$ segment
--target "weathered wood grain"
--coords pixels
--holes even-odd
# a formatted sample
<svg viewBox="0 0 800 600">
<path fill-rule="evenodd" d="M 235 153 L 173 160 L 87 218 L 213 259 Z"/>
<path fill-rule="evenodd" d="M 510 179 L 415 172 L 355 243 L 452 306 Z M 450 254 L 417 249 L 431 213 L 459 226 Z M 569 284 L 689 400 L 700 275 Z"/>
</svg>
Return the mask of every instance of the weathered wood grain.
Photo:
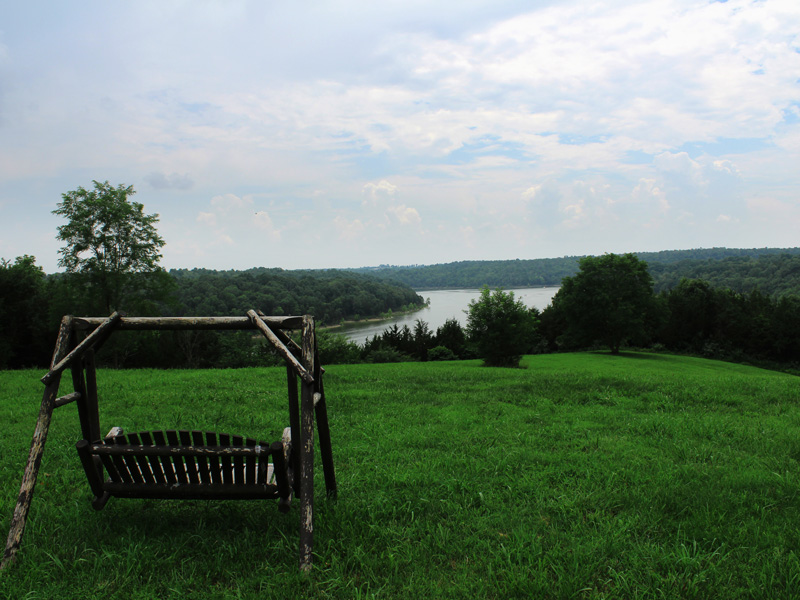
<svg viewBox="0 0 800 600">
<path fill-rule="evenodd" d="M 33 436 L 27 464 L 24 472 L 19 494 L 12 519 L 3 558 L 0 564 L 0 571 L 13 561 L 21 543 L 41 461 L 60 383 L 60 375 L 56 374 L 45 389 Z"/>
<path fill-rule="evenodd" d="M 303 364 L 298 360 L 281 340 L 276 335 L 265 321 L 254 310 L 250 310 L 247 314 L 253 323 L 273 345 L 278 351 L 287 363 L 291 365 L 297 372 L 302 379 L 307 382 L 313 382 L 313 377 Z"/>
<path fill-rule="evenodd" d="M 119 330 L 241 330 L 254 329 L 255 327 L 251 320 L 246 316 L 239 317 L 122 317 L 118 326 Z M 298 329 L 302 324 L 302 316 L 268 316 L 263 318 L 270 327 L 282 329 Z M 105 319 L 101 317 L 74 317 L 74 325 L 75 329 L 90 329 L 101 324 Z"/>
<path fill-rule="evenodd" d="M 72 363 L 76 358 L 80 358 L 86 350 L 93 347 L 98 343 L 102 342 L 121 318 L 121 314 L 115 311 L 112 315 L 105 319 L 83 340 L 63 358 L 42 378 L 42 382 L 46 385 Z M 73 326 L 76 320 L 73 317 Z"/>
<path fill-rule="evenodd" d="M 299 554 L 300 570 L 309 571 L 312 565 L 313 539 L 313 500 L 314 488 L 313 484 L 314 466 L 314 441 L 313 437 L 314 427 L 314 398 L 315 386 L 313 380 L 302 380 L 301 391 L 300 488 L 300 543 Z M 303 363 L 308 371 L 315 372 L 315 335 L 313 318 L 307 315 L 303 317 L 302 341 Z"/>
</svg>

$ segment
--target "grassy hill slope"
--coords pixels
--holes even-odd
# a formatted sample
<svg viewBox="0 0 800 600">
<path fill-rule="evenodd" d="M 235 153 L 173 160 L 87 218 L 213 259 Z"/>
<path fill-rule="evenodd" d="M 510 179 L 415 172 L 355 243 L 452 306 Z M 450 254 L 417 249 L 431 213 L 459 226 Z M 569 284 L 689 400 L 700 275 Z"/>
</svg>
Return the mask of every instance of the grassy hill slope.
<svg viewBox="0 0 800 600">
<path fill-rule="evenodd" d="M 693 358 L 651 354 L 580 353 L 526 357 L 524 369 L 488 369 L 475 362 L 330 366 L 326 381 L 340 495 L 338 502 L 317 501 L 315 569 L 308 578 L 297 573 L 297 505 L 285 516 L 270 502 L 173 502 L 112 499 L 101 513 L 90 509 L 88 488 L 73 448 L 80 432 L 74 408 L 56 411 L 19 563 L 0 577 L 0 597 L 67 598 L 112 596 L 134 598 L 409 598 L 793 597 L 800 594 L 800 469 L 800 378 L 750 367 Z M 284 369 L 246 369 L 221 371 L 102 371 L 100 375 L 101 427 L 210 429 L 277 439 L 286 422 Z M 42 391 L 36 371 L 0 372 L 0 458 L 0 530 L 7 531 Z"/>
</svg>

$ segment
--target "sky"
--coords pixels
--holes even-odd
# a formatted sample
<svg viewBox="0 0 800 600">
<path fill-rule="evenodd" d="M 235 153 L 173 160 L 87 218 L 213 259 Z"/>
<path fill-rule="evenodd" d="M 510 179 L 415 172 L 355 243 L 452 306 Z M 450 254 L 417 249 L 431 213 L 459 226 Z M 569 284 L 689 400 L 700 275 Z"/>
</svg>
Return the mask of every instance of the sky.
<svg viewBox="0 0 800 600">
<path fill-rule="evenodd" d="M 158 231 L 166 242 L 161 263 L 166 268 L 244 269 L 259 266 L 292 269 L 447 263 L 462 260 L 520 259 L 723 246 L 740 248 L 800 246 L 800 3 L 796 0 L 596 0 L 441 0 L 298 0 L 17 1 L 0 0 L 0 258 L 33 255 L 47 273 L 59 271 L 57 229 L 65 221 L 52 213 L 64 193 L 100 181 L 133 186 L 145 212 L 159 214 Z"/>
</svg>

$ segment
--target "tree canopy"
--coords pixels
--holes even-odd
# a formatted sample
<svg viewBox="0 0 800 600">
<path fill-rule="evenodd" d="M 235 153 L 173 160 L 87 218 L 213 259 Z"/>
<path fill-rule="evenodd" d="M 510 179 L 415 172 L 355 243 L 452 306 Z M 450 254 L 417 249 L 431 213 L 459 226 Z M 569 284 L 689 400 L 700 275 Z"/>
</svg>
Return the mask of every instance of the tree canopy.
<svg viewBox="0 0 800 600">
<path fill-rule="evenodd" d="M 599 342 L 609 347 L 612 353 L 618 353 L 622 345 L 630 340 L 639 341 L 645 337 L 654 308 L 653 282 L 645 262 L 630 253 L 624 255 L 608 254 L 598 257 L 581 258 L 579 271 L 575 276 L 564 278 L 561 288 L 552 301 L 553 310 L 562 313 L 565 319 L 567 341 L 581 346 Z"/>
<path fill-rule="evenodd" d="M 62 200 L 53 212 L 67 219 L 67 224 L 58 227 L 57 239 L 67 244 L 59 250 L 59 264 L 71 274 L 78 274 L 85 278 L 85 282 L 101 300 L 106 312 L 121 308 L 126 299 L 137 289 L 142 287 L 142 280 L 134 275 L 159 273 L 160 249 L 165 243 L 156 230 L 158 214 L 145 214 L 143 205 L 128 198 L 135 193 L 133 186 L 118 185 L 115 189 L 109 182 L 93 181 L 94 189 L 88 190 L 82 188 L 62 194 Z"/>
<path fill-rule="evenodd" d="M 45 274 L 41 267 L 35 264 L 34 256 L 24 255 L 12 262 L 0 258 L 0 368 L 32 366 L 39 364 L 50 349 L 51 339 L 47 337 L 47 317 L 48 299 L 45 286 Z"/>
</svg>

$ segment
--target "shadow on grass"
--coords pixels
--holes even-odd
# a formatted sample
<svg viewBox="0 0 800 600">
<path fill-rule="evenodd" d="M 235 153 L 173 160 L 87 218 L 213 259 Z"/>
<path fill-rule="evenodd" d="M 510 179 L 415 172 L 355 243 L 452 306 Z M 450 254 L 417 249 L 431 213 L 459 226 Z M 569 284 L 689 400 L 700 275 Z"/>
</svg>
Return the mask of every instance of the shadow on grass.
<svg viewBox="0 0 800 600">
<path fill-rule="evenodd" d="M 118 506 L 85 515 L 87 528 L 93 531 L 93 542 L 99 547 L 112 547 L 118 544 L 120 539 L 138 540 L 155 539 L 164 547 L 176 546 L 183 547 L 187 555 L 201 554 L 207 546 L 219 545 L 238 546 L 244 540 L 259 541 L 262 547 L 281 545 L 286 540 L 296 539 L 299 522 L 298 512 L 299 506 L 285 515 L 279 512 L 276 502 L 264 501 L 260 506 L 258 501 L 245 502 L 226 500 L 197 501 L 189 500 L 131 500 L 112 498 L 111 502 L 118 501 Z"/>
</svg>

